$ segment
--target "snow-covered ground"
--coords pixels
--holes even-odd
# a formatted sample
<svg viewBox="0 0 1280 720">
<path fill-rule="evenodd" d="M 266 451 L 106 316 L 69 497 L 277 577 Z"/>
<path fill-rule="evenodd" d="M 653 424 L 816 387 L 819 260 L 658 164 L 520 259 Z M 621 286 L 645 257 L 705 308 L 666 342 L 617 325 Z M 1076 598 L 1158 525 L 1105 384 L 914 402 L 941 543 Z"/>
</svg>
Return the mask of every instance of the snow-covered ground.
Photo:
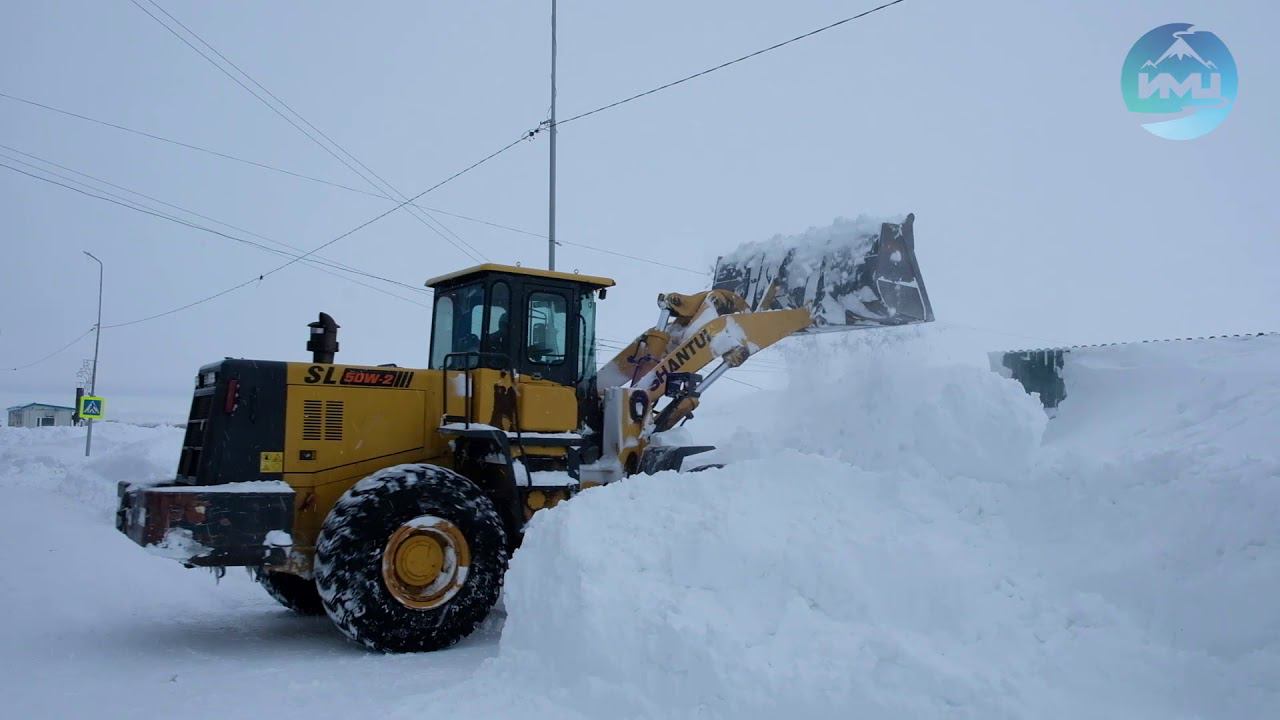
<svg viewBox="0 0 1280 720">
<path fill-rule="evenodd" d="M 429 687 L 459 683 L 495 651 L 500 619 L 449 652 L 435 655 L 377 656 L 364 651 L 339 636 L 327 618 L 297 617 L 282 608 L 240 570 L 231 569 L 219 583 L 208 571 L 183 569 L 177 562 L 145 553 L 113 528 L 116 479 L 171 476 L 183 434 L 180 430 L 105 423 L 95 427 L 93 458 L 84 459 L 82 428 L 0 429 L 0 552 L 4 569 L 0 576 L 0 695 L 4 718 L 280 718 L 376 717 L 397 701 Z"/>
<path fill-rule="evenodd" d="M 459 648 L 426 656 L 373 656 L 342 640 L 324 619 L 293 618 L 236 570 L 222 580 L 140 551 L 111 527 L 115 479 L 165 476 L 176 460 L 179 431 L 105 424 L 95 434 L 95 458 L 84 461 L 79 430 L 0 430 L 0 530 L 6 570 L 0 583 L 4 671 L 0 686 L 14 717 L 184 716 L 562 718 L 950 717 L 1253 718 L 1280 716 L 1280 411 L 1280 338 L 1143 345 L 1071 354 L 1067 399 L 1051 423 L 1017 385 L 973 364 L 943 360 L 928 332 L 808 339 L 791 353 L 791 388 L 717 406 L 713 390 L 689 431 L 718 442 L 725 469 L 642 477 L 590 492 L 535 519 L 507 577 L 505 627 L 498 618 Z"/>
</svg>

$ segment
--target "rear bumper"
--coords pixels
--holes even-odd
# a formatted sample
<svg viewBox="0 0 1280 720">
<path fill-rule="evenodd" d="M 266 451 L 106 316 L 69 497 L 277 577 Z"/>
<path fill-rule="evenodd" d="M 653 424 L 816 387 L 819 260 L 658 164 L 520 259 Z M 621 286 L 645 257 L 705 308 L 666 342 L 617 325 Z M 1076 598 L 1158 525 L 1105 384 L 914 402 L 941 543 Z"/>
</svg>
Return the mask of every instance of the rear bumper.
<svg viewBox="0 0 1280 720">
<path fill-rule="evenodd" d="M 152 553 L 177 560 L 188 566 L 251 566 L 284 564 L 292 543 L 289 535 L 293 522 L 294 490 L 285 483 L 273 481 L 201 485 L 136 485 L 124 482 L 118 485 L 119 502 L 115 527 L 129 538 Z"/>
</svg>

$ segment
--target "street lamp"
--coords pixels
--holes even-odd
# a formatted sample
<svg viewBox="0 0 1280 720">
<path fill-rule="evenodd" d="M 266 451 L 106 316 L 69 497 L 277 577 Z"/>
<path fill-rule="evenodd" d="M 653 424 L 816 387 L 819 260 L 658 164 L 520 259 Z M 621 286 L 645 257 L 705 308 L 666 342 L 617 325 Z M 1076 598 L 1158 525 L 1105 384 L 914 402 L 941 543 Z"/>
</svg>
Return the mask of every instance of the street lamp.
<svg viewBox="0 0 1280 720">
<path fill-rule="evenodd" d="M 95 326 L 95 348 L 90 383 L 89 395 L 96 396 L 96 377 L 100 340 L 103 285 L 103 263 L 98 258 L 87 251 L 83 251 L 85 255 L 99 264 L 99 285 L 97 319 Z M 90 455 L 92 435 L 93 419 L 87 419 L 87 430 L 85 454 L 86 458 Z"/>
</svg>

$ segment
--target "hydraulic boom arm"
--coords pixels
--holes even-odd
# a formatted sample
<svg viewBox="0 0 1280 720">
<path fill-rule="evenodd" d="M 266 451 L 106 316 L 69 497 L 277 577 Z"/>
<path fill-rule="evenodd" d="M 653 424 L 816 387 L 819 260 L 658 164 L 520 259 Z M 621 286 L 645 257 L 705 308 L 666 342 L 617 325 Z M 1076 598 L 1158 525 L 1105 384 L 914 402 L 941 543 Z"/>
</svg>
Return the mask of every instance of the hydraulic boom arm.
<svg viewBox="0 0 1280 720">
<path fill-rule="evenodd" d="M 810 312 L 803 308 L 757 311 L 750 311 L 740 296 L 726 290 L 712 290 L 693 295 L 667 294 L 658 297 L 662 311 L 659 324 L 644 333 L 610 361 L 598 374 L 600 389 L 630 385 L 629 403 L 654 410 L 663 396 L 673 399 L 654 418 L 653 431 L 665 431 L 690 415 L 697 406 L 699 394 L 727 370 L 741 365 L 751 355 L 812 324 Z M 693 376 L 718 358 L 723 362 L 708 376 L 700 379 Z"/>
<path fill-rule="evenodd" d="M 751 356 L 792 334 L 838 331 L 929 322 L 934 318 L 914 254 L 913 215 L 896 222 L 838 221 L 829 228 L 812 229 L 803 235 L 747 245 L 719 262 L 711 290 L 689 295 L 670 293 L 658 296 L 659 320 L 597 371 L 597 389 L 603 400 L 602 454 L 592 471 L 627 474 L 653 469 L 641 464 L 652 433 L 668 430 L 691 416 L 698 405 L 701 392 L 730 369 L 741 365 Z M 696 374 L 716 359 L 722 362 L 705 377 Z M 677 467 L 681 453 L 671 453 Z M 658 408 L 663 396 L 670 400 Z"/>
</svg>

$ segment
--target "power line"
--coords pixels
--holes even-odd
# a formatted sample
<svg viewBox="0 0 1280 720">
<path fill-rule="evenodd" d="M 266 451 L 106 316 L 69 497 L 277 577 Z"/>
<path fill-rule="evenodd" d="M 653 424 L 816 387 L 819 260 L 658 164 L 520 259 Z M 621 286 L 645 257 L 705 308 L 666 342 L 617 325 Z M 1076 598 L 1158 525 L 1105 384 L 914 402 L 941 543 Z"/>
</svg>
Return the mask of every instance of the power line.
<svg viewBox="0 0 1280 720">
<path fill-rule="evenodd" d="M 93 192 L 52 180 L 0 163 L 0 167 L 4 167 L 34 179 L 44 181 L 84 195 L 215 235 L 270 252 L 293 258 L 291 262 L 304 259 L 305 255 L 295 255 L 157 211 L 117 195 L 95 188 Z M 125 187 L 10 146 L 0 144 L 0 149 L 8 150 L 109 186 L 198 217 L 294 250 L 301 250 L 295 246 L 284 243 Z M 260 280 L 286 266 L 286 264 L 274 270 L 197 301 L 171 310 L 124 323 L 103 326 L 107 328 L 125 326 L 168 315 L 217 298 Z M 421 292 L 426 292 L 414 286 L 338 263 L 313 258 L 306 261 L 361 275 Z M 330 274 L 407 302 L 424 307 L 430 307 L 351 278 L 330 272 Z M 63 175 L 44 169 L 27 162 L 0 154 L 0 156 L 80 185 L 85 184 Z M 620 350 L 627 346 L 622 341 L 599 337 L 598 342 L 607 349 Z M 765 361 L 757 361 L 758 365 L 769 367 Z"/>
<path fill-rule="evenodd" d="M 104 327 L 119 327 L 138 323 L 178 312 L 214 299 L 278 272 L 299 261 L 306 260 L 317 252 L 332 245 L 404 207 L 410 205 L 423 196 L 486 163 L 509 150 L 522 140 L 533 138 L 537 133 L 547 128 L 547 124 L 543 123 L 493 152 L 423 191 L 307 252 L 292 258 L 283 264 L 240 284 L 201 299 L 164 312 L 135 320 Z M 904 0 L 893 0 L 874 8 L 773 45 L 702 71 L 571 117 L 556 123 L 558 125 L 579 120 L 678 85 L 757 56 L 780 48 L 790 44 L 825 31 L 859 19 L 902 2 Z M 260 101 L 262 102 L 301 132 L 367 181 L 373 183 L 361 173 L 278 109 L 259 95 L 193 44 L 135 0 L 131 0 L 137 7 L 195 51 Z M 654 261 L 596 248 L 583 244 L 577 244 L 585 248 L 596 250 L 638 261 L 660 264 Z M 168 16 L 216 53 L 217 51 L 161 8 L 155 5 L 161 12 Z M 5 166 L 12 170 L 56 184 L 61 184 L 25 172 L 9 166 Z M 226 61 L 257 85 L 258 83 L 228 60 Z M 70 186 L 63 186 L 87 194 L 91 194 Z M 533 234 L 513 228 L 506 228 L 529 234 Z M 157 213 L 141 210 L 153 214 L 164 217 Z M 116 203 L 128 207 L 132 206 L 122 203 Z M 687 271 L 685 268 L 675 268 Z"/>
<path fill-rule="evenodd" d="M 157 217 L 165 218 L 192 227 L 200 227 L 179 219 L 167 218 L 163 214 L 130 205 L 126 202 L 93 193 L 62 183 L 32 174 L 1 162 L 0 167 L 4 167 L 27 176 L 69 189 L 87 196 L 93 197 Z M 101 325 L 105 329 L 128 326 L 175 313 L 217 298 L 246 286 L 257 280 L 264 279 L 260 276 L 202 299 L 170 310 L 123 323 Z M 216 234 L 223 234 L 213 230 L 208 230 Z"/>
<path fill-rule="evenodd" d="M 747 382 L 731 376 L 727 374 L 722 377 L 735 383 L 759 390 L 763 391 L 765 388 Z"/>
<path fill-rule="evenodd" d="M 209 43 L 205 39 L 166 10 L 155 0 L 147 0 L 158 10 L 247 79 L 264 93 L 375 179 L 376 183 L 344 161 L 345 165 L 390 200 L 405 200 L 406 196 L 397 188 L 348 150 L 258 81 L 251 75 Z M 414 210 L 420 210 L 436 225 L 468 250 L 474 259 L 484 261 L 488 259 L 483 253 L 459 236 L 456 232 L 424 210 L 411 205 L 408 211 L 439 235 L 441 233 L 425 221 Z M 464 249 L 455 244 L 459 250 Z"/>
<path fill-rule="evenodd" d="M 690 81 L 747 60 L 781 48 L 788 45 L 865 17 L 900 3 L 905 0 L 892 0 L 878 6 L 783 41 L 656 87 L 646 90 L 554 123 L 557 126 L 573 122 L 617 107 Z M 560 241 L 558 244 L 574 245 L 607 254 L 705 276 L 706 274 L 652 260 L 578 243 Z M 549 120 L 538 127 L 541 129 L 551 126 Z"/>
<path fill-rule="evenodd" d="M 437 208 L 429 207 L 418 205 L 418 206 L 436 213 L 490 226 L 496 228 L 543 239 L 548 237 L 544 234 L 475 217 L 442 210 Z"/>
<path fill-rule="evenodd" d="M 211 218 L 194 210 L 188 209 L 164 200 L 161 200 L 144 192 L 139 192 L 112 182 L 91 175 L 55 162 L 50 160 L 13 147 L 0 143 L 0 149 L 8 150 L 37 160 L 50 165 L 53 167 L 63 169 L 80 176 L 89 178 L 106 186 L 113 187 L 117 190 L 122 190 L 155 202 L 183 212 L 198 218 L 208 220 L 213 223 L 217 223 L 226 227 L 231 228 L 238 232 L 242 232 L 269 242 L 286 247 L 289 249 L 301 251 L 300 247 L 294 246 L 289 244 L 266 236 L 223 221 L 215 218 Z M 706 273 L 701 273 L 696 270 L 691 270 L 677 265 L 673 265 L 665 263 L 660 263 L 656 260 L 651 260 L 644 258 L 638 258 L 634 255 L 627 255 L 611 250 L 606 250 L 601 247 L 596 247 L 579 242 L 561 241 L 561 245 L 569 245 L 597 252 L 604 252 L 604 254 L 612 255 L 631 260 L 637 261 L 637 263 L 647 263 L 685 272 L 705 277 Z M 353 273 L 365 275 L 371 278 L 390 283 L 418 292 L 424 292 L 421 288 L 410 284 L 397 281 L 377 275 L 365 272 L 350 265 L 342 264 L 322 258 L 316 258 L 308 261 L 316 261 L 325 260 L 321 264 L 330 266 L 332 268 L 343 270 Z M 545 234 L 536 233 L 513 227 L 510 225 L 504 225 L 477 218 L 468 217 L 468 215 L 463 215 L 443 210 L 435 210 L 445 215 L 463 219 L 496 227 L 506 229 L 509 231 L 527 234 L 531 236 L 545 238 Z M 240 238 L 232 237 L 223 235 L 238 242 L 247 242 Z M 248 245 L 252 245 L 256 247 L 262 247 L 253 243 L 248 241 Z M 196 227 L 196 229 L 204 229 L 207 233 L 207 228 L 201 227 Z M 380 292 L 380 288 L 371 288 Z M 164 217 L 164 219 L 174 220 L 172 218 Z M 392 297 L 400 297 L 393 294 Z M 265 248 L 261 250 L 271 250 Z"/>
<path fill-rule="evenodd" d="M 208 42 L 201 36 L 162 7 L 154 0 L 147 0 L 157 9 L 248 80 L 296 118 L 374 178 L 376 183 L 367 176 L 340 157 L 340 161 L 389 200 L 406 200 L 405 196 L 398 188 L 387 181 L 342 145 L 321 130 Z M 466 255 L 479 261 L 488 260 L 483 253 L 465 240 L 449 227 L 426 211 L 411 205 L 408 211 L 418 221 Z M 297 128 L 319 145 L 325 146 L 304 130 Z"/>
<path fill-rule="evenodd" d="M 651 264 L 705 277 L 708 273 L 694 270 L 645 258 L 622 253 L 584 243 L 561 240 L 557 239 L 557 245 L 564 245 L 576 247 L 624 258 L 629 260 Z M 426 208 L 438 213 L 490 226 L 496 228 L 545 240 L 549 237 L 544 233 L 535 232 L 512 226 L 434 208 Z"/>
<path fill-rule="evenodd" d="M 395 202 L 394 198 L 381 191 L 374 192 L 323 179 L 201 146 L 168 138 L 31 100 L 0 92 L 0 97 L 147 138 L 278 173 L 351 192 Z M 413 206 L 427 212 L 447 216 L 545 240 L 546 234 L 438 208 L 412 203 Z M 561 240 L 557 240 L 558 245 L 566 245 L 702 276 L 707 274 L 645 258 L 629 255 L 584 243 Z M 441 223 L 441 227 L 448 228 Z"/>
<path fill-rule="evenodd" d="M 337 160 L 376 189 L 383 190 L 377 184 L 353 165 L 275 105 L 243 82 L 212 57 L 196 46 L 136 0 L 129 1 L 208 62 L 331 156 Z M 322 132 L 210 44 L 154 1 L 148 0 L 154 7 L 251 82 L 281 106 L 370 173 L 402 200 L 404 195 L 370 170 L 353 155 Z M 482 253 L 451 230 L 437 221 L 433 221 L 455 238 L 457 242 L 429 223 L 411 209 L 410 214 L 426 227 L 464 254 L 482 262 L 485 258 Z"/>
<path fill-rule="evenodd" d="M 865 17 L 905 1 L 903 0 L 892 0 L 876 7 L 775 44 L 687 76 L 573 116 L 557 122 L 556 125 L 564 125 L 662 91 L 755 57 L 848 23 Z"/>
<path fill-rule="evenodd" d="M 94 331 L 96 326 L 90 328 L 76 338 L 55 350 L 43 356 L 38 359 L 23 365 L 2 369 L 7 372 L 20 371 L 42 363 L 68 349 L 85 338 Z"/>
<path fill-rule="evenodd" d="M 348 161 L 331 149 L 265 98 L 246 85 L 210 56 L 198 48 L 179 33 L 136 1 L 131 0 L 132 3 L 225 75 L 235 82 L 331 156 L 336 159 L 376 190 L 386 192 Z M 153 0 L 149 0 L 151 4 L 211 51 L 305 124 L 315 130 L 335 147 L 363 167 L 368 167 L 318 129 L 239 67 L 179 20 L 166 11 Z M 423 225 L 464 254 L 475 260 L 484 261 L 484 255 L 460 237 L 449 228 L 433 218 L 429 219 L 455 238 L 457 242 L 411 209 L 410 214 Z M 382 181 L 391 192 L 403 200 L 405 196 L 392 186 Z"/>
<path fill-rule="evenodd" d="M 0 166 L 34 179 L 62 187 L 84 195 L 115 204 L 136 211 L 216 234 L 226 238 L 253 245 L 254 243 L 211 229 L 205 228 L 171 216 L 133 204 L 126 200 L 106 194 L 99 194 L 26 171 L 1 162 Z M 23 162 L 12 158 L 6 158 L 18 162 Z M 29 163 L 21 163 L 33 167 Z"/>
<path fill-rule="evenodd" d="M 156 22 L 234 82 L 257 99 L 274 113 L 296 128 L 338 161 L 349 167 L 349 164 L 329 148 L 318 141 L 304 130 L 294 121 L 248 86 L 241 80 L 214 60 L 136 0 L 130 0 L 136 7 L 150 17 Z"/>
<path fill-rule="evenodd" d="M 707 277 L 709 273 L 692 270 L 687 268 L 649 259 L 622 253 L 581 243 L 559 240 L 558 239 L 557 244 L 578 247 L 631 260 L 650 264 L 689 273 L 703 277 Z"/>
<path fill-rule="evenodd" d="M 59 186 L 89 197 L 101 200 L 145 214 L 209 233 L 270 252 L 288 257 L 300 258 L 301 256 L 273 248 L 241 238 L 158 211 L 152 208 L 148 208 L 120 196 L 95 188 L 87 190 L 31 173 L 1 162 L 0 166 L 31 178 Z M 421 292 L 420 288 L 354 268 L 326 261 L 314 260 L 308 260 L 316 269 L 398 299 L 423 307 L 430 307 L 422 303 L 397 295 L 347 276 L 340 275 L 325 269 L 325 266 L 340 269 L 344 271 L 398 285 Z M 86 187 L 91 187 L 60 174 L 49 171 L 15 158 L 0 154 L 1 157 L 17 162 L 32 168 Z M 227 293 L 222 292 L 208 298 L 209 300 Z M 247 282 L 232 288 L 237 289 L 248 284 Z M 184 209 L 177 208 L 194 215 L 198 214 Z M 225 223 L 207 218 L 214 222 L 225 225 Z M 150 197 L 138 193 L 134 193 L 144 197 Z M 114 327 L 105 324 L 104 328 Z M 135 192 L 130 190 L 125 189 L 126 192 Z M 157 201 L 167 205 L 162 201 Z M 104 181 L 98 181 L 108 184 Z"/>
<path fill-rule="evenodd" d="M 301 248 L 263 235 L 138 191 L 117 184 L 19 149 L 0 144 L 0 149 L 19 154 L 50 166 L 58 168 L 101 184 L 151 201 L 285 248 L 303 253 Z M 322 257 L 317 256 L 308 260 L 308 264 L 336 269 L 399 286 L 421 294 L 426 292 L 423 288 L 388 278 Z M 287 253 L 195 224 L 189 223 L 160 212 L 148 212 L 154 216 L 207 232 L 270 252 L 291 256 Z M 91 187 L 82 182 L 53 171 L 42 168 L 10 156 L 9 159 L 40 171 L 87 187 Z M 97 188 L 90 189 L 125 202 L 130 209 L 139 210 L 138 203 Z M 414 302 L 342 275 L 336 276 L 410 302 Z M 98 199 L 108 199 L 94 195 Z"/>
<path fill-rule="evenodd" d="M 381 190 L 375 192 L 320 178 L 277 166 L 194 144 L 162 136 L 149 132 L 126 126 L 6 93 L 0 91 L 0 97 L 95 124 L 224 159 L 320 184 L 367 196 L 397 202 Z M 414 203 L 414 206 L 429 212 L 444 215 L 522 234 L 545 239 L 545 235 L 516 227 L 450 211 Z"/>
<path fill-rule="evenodd" d="M 103 325 L 103 329 L 114 329 L 138 324 L 174 314 L 216 299 L 254 283 L 263 280 L 265 276 L 261 275 L 208 296 L 171 309 L 132 320 Z"/>
<path fill-rule="evenodd" d="M 360 224 L 286 264 L 267 273 L 269 275 L 332 245 L 337 242 L 406 206 L 418 199 L 502 154 L 527 138 L 527 135 L 522 135 L 495 151 L 412 197 Z"/>
<path fill-rule="evenodd" d="M 272 275 L 300 261 L 306 260 L 316 253 L 371 225 L 439 188 L 480 167 L 508 151 L 521 142 L 532 138 L 539 131 L 531 129 L 508 143 L 484 156 L 411 197 L 361 223 L 305 253 L 293 257 L 283 264 L 236 285 L 214 294 L 158 314 L 112 325 L 103 325 L 104 328 L 128 326 L 179 312 L 215 299 Z M 159 217 L 166 217 L 160 213 L 135 207 L 123 202 L 98 195 L 6 165 L 0 165 L 9 169 L 39 180 L 62 186 L 80 193 Z M 223 234 L 215 230 L 205 228 L 176 218 L 179 223 L 218 234 Z"/>
<path fill-rule="evenodd" d="M 104 325 L 103 328 L 120 327 L 136 324 L 182 311 L 210 301 L 272 275 L 324 249 L 393 213 L 401 208 L 497 157 L 532 135 L 523 134 L 516 139 L 414 196 L 379 214 L 305 253 L 291 259 L 283 264 L 244 282 L 209 296 L 165 312 L 113 325 Z"/>
<path fill-rule="evenodd" d="M 397 202 L 383 191 L 371 191 L 320 178 L 266 163 L 144 131 L 32 100 L 1 92 L 0 97 L 52 112 L 153 140 L 296 178 L 375 198 Z M 430 213 L 452 217 L 516 233 L 544 239 L 547 235 L 505 224 L 416 203 L 411 203 L 414 207 Z M 443 228 L 449 229 L 437 220 Z"/>
<path fill-rule="evenodd" d="M 160 142 L 195 151 L 302 179 L 374 197 L 389 199 L 386 195 L 368 191 L 260 162 L 190 143 L 166 137 L 46 104 L 6 93 L 0 91 L 0 97 L 59 114 Z"/>
</svg>

